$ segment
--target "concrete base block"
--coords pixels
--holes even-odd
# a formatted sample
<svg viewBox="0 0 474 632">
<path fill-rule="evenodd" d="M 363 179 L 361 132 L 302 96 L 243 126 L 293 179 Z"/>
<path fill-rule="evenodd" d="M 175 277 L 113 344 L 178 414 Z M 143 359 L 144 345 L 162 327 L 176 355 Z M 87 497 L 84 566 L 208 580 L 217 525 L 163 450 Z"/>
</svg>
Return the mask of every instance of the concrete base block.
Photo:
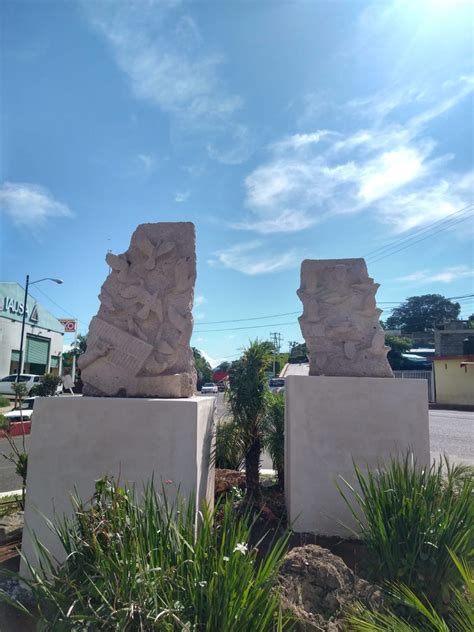
<svg viewBox="0 0 474 632">
<path fill-rule="evenodd" d="M 36 556 L 30 533 L 35 532 L 38 538 L 59 560 L 63 560 L 63 551 L 46 524 L 43 516 L 52 519 L 54 515 L 71 514 L 70 494 L 76 489 L 83 500 L 89 500 L 94 492 L 94 481 L 108 474 L 123 483 L 135 484 L 138 494 L 153 475 L 158 490 L 162 481 L 171 480 L 173 484 L 165 485 L 169 497 L 172 501 L 178 485 L 184 498 L 195 492 L 198 504 L 207 499 L 212 505 L 214 493 L 214 469 L 210 460 L 215 402 L 214 397 L 194 397 L 187 399 L 147 399 L 68 397 L 40 398 L 36 403 L 30 443 L 24 532 L 22 551 L 32 564 L 36 564 Z"/>
<path fill-rule="evenodd" d="M 331 536 L 351 537 L 351 532 L 342 524 L 355 528 L 355 522 L 338 491 L 336 481 L 342 482 L 340 476 L 354 484 L 353 459 L 363 470 L 368 466 L 376 466 L 392 457 L 411 451 L 419 464 L 428 464 L 430 460 L 428 407 L 426 385 L 423 380 L 409 380 L 381 378 L 304 376 L 288 376 L 286 380 L 285 447 L 285 494 L 289 520 L 295 532 L 308 532 Z"/>
</svg>

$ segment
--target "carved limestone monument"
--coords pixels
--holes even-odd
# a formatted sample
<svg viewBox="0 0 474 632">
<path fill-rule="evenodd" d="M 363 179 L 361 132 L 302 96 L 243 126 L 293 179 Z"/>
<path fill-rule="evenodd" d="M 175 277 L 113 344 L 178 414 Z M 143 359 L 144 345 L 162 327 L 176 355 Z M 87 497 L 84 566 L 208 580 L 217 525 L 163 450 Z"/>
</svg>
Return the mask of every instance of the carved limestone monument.
<svg viewBox="0 0 474 632">
<path fill-rule="evenodd" d="M 110 272 L 101 289 L 99 297 L 101 303 L 98 313 L 90 323 L 87 351 L 79 360 L 84 394 L 94 396 L 115 396 L 177 398 L 194 396 L 196 376 L 192 351 L 189 345 L 193 325 L 192 310 L 196 273 L 195 228 L 191 222 L 143 224 L 138 226 L 132 236 L 129 250 L 119 255 L 108 253 L 106 257 Z"/>
<path fill-rule="evenodd" d="M 304 260 L 301 267 L 301 286 L 297 292 L 303 304 L 303 313 L 299 320 L 303 336 L 306 342 L 310 361 L 309 375 L 360 377 L 394 377 L 386 356 L 389 349 L 384 345 L 384 333 L 379 323 L 381 310 L 376 307 L 375 295 L 379 286 L 368 274 L 367 267 L 364 259 Z"/>
</svg>

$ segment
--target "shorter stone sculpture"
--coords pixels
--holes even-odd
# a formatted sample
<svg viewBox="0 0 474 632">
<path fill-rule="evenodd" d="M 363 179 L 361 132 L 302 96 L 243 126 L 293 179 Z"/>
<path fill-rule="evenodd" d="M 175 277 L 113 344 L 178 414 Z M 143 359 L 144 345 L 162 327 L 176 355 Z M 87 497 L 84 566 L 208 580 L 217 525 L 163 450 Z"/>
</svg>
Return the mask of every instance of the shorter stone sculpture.
<svg viewBox="0 0 474 632">
<path fill-rule="evenodd" d="M 376 307 L 375 295 L 379 285 L 369 277 L 364 259 L 304 260 L 301 267 L 301 286 L 297 293 L 303 303 L 303 313 L 299 320 L 303 336 L 306 342 L 310 363 L 309 375 L 379 377 L 394 377 L 386 356 L 389 348 L 385 346 L 383 330 L 379 322 L 382 311 Z"/>
<path fill-rule="evenodd" d="M 84 394 L 97 396 L 190 397 L 195 394 L 196 376 L 192 351 L 189 345 L 193 323 L 191 312 L 196 274 L 195 231 L 193 223 L 156 223 L 139 225 L 133 234 L 128 251 L 120 255 L 107 254 L 106 259 L 111 271 L 103 285 L 99 297 L 101 304 L 98 314 L 92 320 L 89 329 L 87 351 L 79 360 Z"/>
</svg>

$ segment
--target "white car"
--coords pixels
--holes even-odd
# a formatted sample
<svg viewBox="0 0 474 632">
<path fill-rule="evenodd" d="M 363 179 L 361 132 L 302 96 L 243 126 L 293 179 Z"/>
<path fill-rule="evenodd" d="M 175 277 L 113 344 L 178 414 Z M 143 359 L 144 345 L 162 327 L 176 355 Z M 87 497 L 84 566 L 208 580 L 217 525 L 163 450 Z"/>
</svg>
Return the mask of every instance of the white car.
<svg viewBox="0 0 474 632">
<path fill-rule="evenodd" d="M 30 374 L 20 374 L 19 379 L 17 379 L 17 374 L 12 374 L 0 379 L 0 395 L 14 395 L 14 392 L 12 386 L 15 382 L 19 382 L 26 383 L 29 393 L 34 386 L 40 383 L 41 376 Z"/>
<path fill-rule="evenodd" d="M 202 394 L 209 393 L 217 394 L 218 392 L 218 386 L 214 383 L 205 383 L 201 388 L 201 392 Z"/>
<path fill-rule="evenodd" d="M 31 397 L 24 400 L 21 408 L 16 408 L 9 412 L 3 415 L 11 422 L 24 421 L 30 421 L 33 414 L 33 408 L 36 397 Z"/>
</svg>

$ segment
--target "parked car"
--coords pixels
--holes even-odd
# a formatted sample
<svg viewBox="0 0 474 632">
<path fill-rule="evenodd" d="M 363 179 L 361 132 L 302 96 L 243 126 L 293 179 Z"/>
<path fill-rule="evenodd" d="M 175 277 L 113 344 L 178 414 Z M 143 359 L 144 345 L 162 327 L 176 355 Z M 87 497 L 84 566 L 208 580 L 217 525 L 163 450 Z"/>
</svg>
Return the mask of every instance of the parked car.
<svg viewBox="0 0 474 632">
<path fill-rule="evenodd" d="M 219 381 L 217 384 L 218 391 L 220 392 L 224 392 L 226 389 L 226 382 L 224 381 Z"/>
<path fill-rule="evenodd" d="M 270 391 L 274 393 L 284 391 L 285 387 L 285 379 L 283 378 L 271 378 L 269 382 L 269 387 Z"/>
<path fill-rule="evenodd" d="M 23 420 L 24 421 L 30 421 L 32 417 L 33 412 L 33 408 L 36 398 L 35 396 L 30 398 L 26 398 L 23 402 L 21 409 L 18 407 L 9 412 L 3 415 L 11 422 L 15 422 Z"/>
<path fill-rule="evenodd" d="M 210 393 L 217 394 L 218 392 L 218 388 L 216 384 L 214 383 L 205 383 L 201 388 L 201 393 Z"/>
<path fill-rule="evenodd" d="M 41 376 L 30 374 L 20 374 L 19 379 L 17 379 L 17 374 L 12 374 L 0 379 L 0 394 L 5 395 L 14 395 L 14 392 L 12 386 L 16 381 L 22 382 L 27 384 L 28 394 L 32 388 L 40 382 Z"/>
</svg>

